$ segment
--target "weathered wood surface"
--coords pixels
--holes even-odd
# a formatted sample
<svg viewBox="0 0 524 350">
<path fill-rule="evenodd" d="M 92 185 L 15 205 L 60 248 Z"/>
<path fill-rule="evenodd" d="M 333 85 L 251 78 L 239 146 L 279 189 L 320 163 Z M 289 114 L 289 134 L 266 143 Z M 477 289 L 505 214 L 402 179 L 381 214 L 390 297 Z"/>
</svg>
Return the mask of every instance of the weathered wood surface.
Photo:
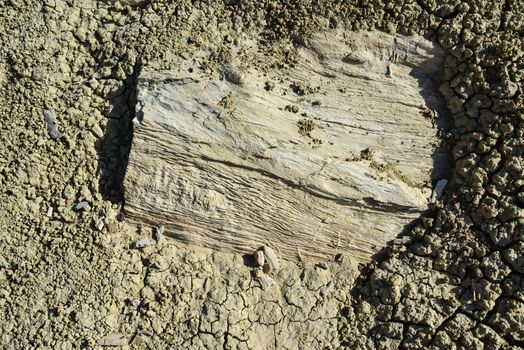
<svg viewBox="0 0 524 350">
<path fill-rule="evenodd" d="M 132 147 L 125 181 L 126 213 L 132 221 L 149 225 L 164 225 L 166 235 L 215 249 L 247 253 L 265 243 L 275 247 L 283 259 L 331 258 L 338 252 L 366 261 L 427 208 L 433 170 L 445 167 L 445 159 L 433 151 L 438 140 L 431 120 L 423 116 L 426 107 L 436 108 L 438 102 L 432 80 L 442 57 L 440 51 L 426 40 L 375 33 L 334 34 L 328 33 L 305 40 L 298 65 L 291 69 L 261 73 L 253 69 L 239 73 L 226 66 L 228 79 L 190 75 L 144 72 L 140 75 L 137 114 Z M 241 75 L 241 84 L 231 83 Z"/>
</svg>

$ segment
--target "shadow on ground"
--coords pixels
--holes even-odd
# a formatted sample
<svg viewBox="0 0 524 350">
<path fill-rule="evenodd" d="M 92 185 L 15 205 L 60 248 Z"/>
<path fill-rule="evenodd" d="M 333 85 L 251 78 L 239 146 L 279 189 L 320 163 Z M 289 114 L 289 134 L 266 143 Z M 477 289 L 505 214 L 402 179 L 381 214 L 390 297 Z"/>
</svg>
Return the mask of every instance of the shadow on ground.
<svg viewBox="0 0 524 350">
<path fill-rule="evenodd" d="M 128 161 L 132 142 L 133 132 L 133 124 L 132 122 L 135 117 L 135 109 L 137 101 L 137 79 L 141 66 L 138 62 L 133 72 L 124 82 L 123 92 L 120 95 L 109 98 L 109 107 L 105 114 L 107 121 L 105 129 L 104 138 L 97 142 L 96 147 L 98 154 L 98 168 L 100 172 L 99 190 L 105 200 L 109 200 L 113 203 L 122 203 L 125 201 L 123 184 Z"/>
</svg>

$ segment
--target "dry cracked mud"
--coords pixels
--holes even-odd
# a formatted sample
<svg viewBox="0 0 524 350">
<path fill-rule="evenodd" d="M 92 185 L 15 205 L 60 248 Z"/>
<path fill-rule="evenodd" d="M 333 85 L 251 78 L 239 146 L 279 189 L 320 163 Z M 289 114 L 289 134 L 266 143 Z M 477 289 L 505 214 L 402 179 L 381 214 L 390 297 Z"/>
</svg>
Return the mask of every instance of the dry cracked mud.
<svg viewBox="0 0 524 350">
<path fill-rule="evenodd" d="M 524 2 L 514 0 L 386 0 L 334 3 L 327 1 L 186 1 L 4 0 L 0 5 L 0 283 L 0 347 L 8 349 L 54 349 L 95 348 L 112 344 L 134 349 L 238 349 L 519 349 L 524 347 L 524 35 Z M 146 227 L 134 231 L 126 225 L 122 184 L 132 137 L 131 121 L 135 114 L 137 76 L 144 67 L 154 70 L 175 69 L 184 60 L 188 71 L 211 72 L 234 60 L 262 69 L 291 67 L 295 62 L 300 35 L 337 28 L 356 31 L 379 30 L 392 34 L 421 35 L 440 44 L 447 54 L 440 70 L 440 92 L 447 105 L 454 127 L 442 132 L 443 146 L 453 157 L 453 174 L 443 196 L 412 226 L 405 239 L 382 250 L 369 264 L 357 266 L 347 258 L 315 263 L 283 263 L 279 270 L 270 272 L 275 284 L 262 291 L 249 256 L 217 252 L 185 245 L 165 237 L 139 250 L 136 241 L 154 238 L 154 232 Z M 266 60 L 252 60 L 238 48 L 249 43 L 265 55 Z"/>
</svg>

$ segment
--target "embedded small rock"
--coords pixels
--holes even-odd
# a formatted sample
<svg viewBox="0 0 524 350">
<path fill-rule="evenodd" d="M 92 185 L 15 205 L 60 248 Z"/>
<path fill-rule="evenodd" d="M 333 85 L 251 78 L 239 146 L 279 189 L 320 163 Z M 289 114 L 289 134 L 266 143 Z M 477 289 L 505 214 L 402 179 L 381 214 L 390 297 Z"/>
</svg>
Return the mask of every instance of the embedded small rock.
<svg viewBox="0 0 524 350">
<path fill-rule="evenodd" d="M 262 290 L 266 290 L 270 288 L 271 286 L 275 284 L 275 282 L 270 276 L 264 275 L 262 275 L 258 277 L 258 280 L 261 286 Z"/>
<path fill-rule="evenodd" d="M 320 288 L 319 292 L 321 296 L 325 296 L 331 292 L 334 286 L 334 285 L 333 281 L 330 281 L 324 286 Z"/>
<path fill-rule="evenodd" d="M 85 208 L 89 203 L 86 201 L 80 201 L 75 207 L 75 209 L 79 211 Z"/>
<path fill-rule="evenodd" d="M 160 225 L 156 228 L 155 233 L 155 239 L 157 242 L 161 240 L 163 236 L 164 230 L 164 225 Z"/>
<path fill-rule="evenodd" d="M 52 139 L 57 139 L 62 137 L 63 136 L 59 130 L 58 129 L 59 124 L 53 112 L 49 110 L 44 110 L 44 120 L 46 121 L 47 125 L 47 129 L 49 134 Z"/>
<path fill-rule="evenodd" d="M 147 239 L 141 239 L 143 240 L 136 241 L 135 244 L 135 248 L 139 249 L 144 248 L 151 245 L 155 243 L 155 241 Z"/>
<path fill-rule="evenodd" d="M 98 344 L 99 346 L 108 347 L 112 347 L 123 346 L 127 344 L 127 340 L 123 334 L 110 334 L 98 340 Z"/>
<path fill-rule="evenodd" d="M 448 182 L 448 180 L 446 179 L 442 179 L 438 181 L 433 191 L 430 201 L 431 203 L 435 203 L 438 199 L 440 199 Z"/>
<path fill-rule="evenodd" d="M 264 254 L 266 262 L 271 266 L 271 269 L 277 269 L 280 267 L 279 264 L 278 259 L 274 251 L 271 247 L 267 246 L 263 246 L 262 250 Z"/>
<path fill-rule="evenodd" d="M 264 252 L 260 250 L 257 250 L 253 255 L 254 261 L 257 267 L 258 266 L 263 266 L 265 263 L 265 259 Z"/>
</svg>

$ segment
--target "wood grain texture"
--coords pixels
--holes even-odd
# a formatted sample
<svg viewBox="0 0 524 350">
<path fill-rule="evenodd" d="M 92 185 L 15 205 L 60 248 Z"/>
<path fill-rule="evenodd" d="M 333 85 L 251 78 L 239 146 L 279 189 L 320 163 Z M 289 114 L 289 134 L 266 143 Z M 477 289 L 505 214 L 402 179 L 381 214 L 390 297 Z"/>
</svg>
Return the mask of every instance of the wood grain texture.
<svg viewBox="0 0 524 350">
<path fill-rule="evenodd" d="M 446 156 L 434 152 L 438 141 L 433 121 L 423 116 L 427 108 L 436 109 L 439 103 L 432 80 L 442 58 L 441 52 L 430 43 L 419 38 L 374 33 L 327 33 L 303 39 L 299 63 L 293 68 L 262 73 L 253 68 L 238 73 L 230 65 L 222 75 L 207 77 L 196 74 L 184 76 L 167 72 L 144 72 L 140 75 L 137 113 L 132 148 L 125 180 L 126 214 L 134 222 L 150 225 L 164 224 L 166 235 L 192 243 L 225 251 L 251 252 L 262 244 L 270 244 L 285 259 L 332 259 L 335 254 L 344 253 L 363 261 L 368 259 L 425 210 L 431 190 L 431 173 L 440 176 L 435 169 L 445 169 Z"/>
</svg>

